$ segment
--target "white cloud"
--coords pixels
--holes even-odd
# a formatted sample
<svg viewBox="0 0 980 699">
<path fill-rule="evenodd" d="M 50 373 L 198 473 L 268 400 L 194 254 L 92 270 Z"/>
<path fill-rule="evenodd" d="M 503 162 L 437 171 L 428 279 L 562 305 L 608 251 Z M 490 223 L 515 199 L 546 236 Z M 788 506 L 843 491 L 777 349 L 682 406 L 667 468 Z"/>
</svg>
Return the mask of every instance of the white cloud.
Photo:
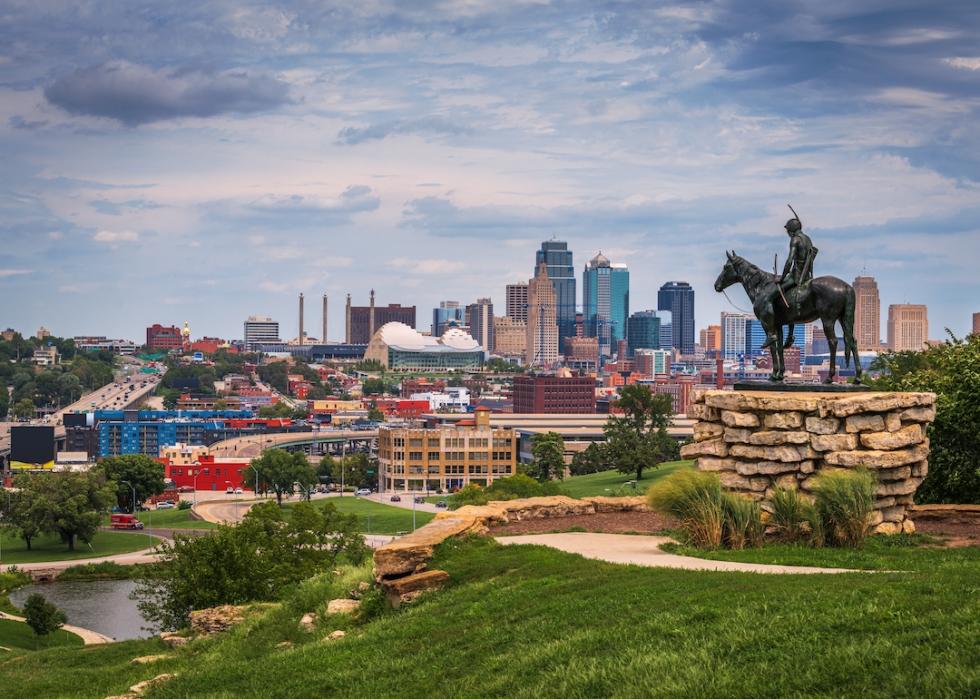
<svg viewBox="0 0 980 699">
<path fill-rule="evenodd" d="M 275 293 L 283 293 L 289 289 L 289 285 L 281 282 L 264 281 L 259 284 L 259 289 Z"/>
<path fill-rule="evenodd" d="M 27 269 L 5 268 L 0 268 L 0 278 L 4 278 L 23 275 L 31 274 L 32 270 Z"/>
<path fill-rule="evenodd" d="M 952 57 L 943 59 L 945 63 L 953 67 L 963 69 L 974 71 L 980 70 L 980 57 Z"/>
<path fill-rule="evenodd" d="M 465 265 L 461 262 L 442 259 L 417 259 L 400 257 L 389 260 L 387 264 L 391 267 L 402 270 L 411 274 L 429 275 L 459 273 L 465 269 Z"/>
<path fill-rule="evenodd" d="M 133 231 L 116 231 L 100 230 L 93 236 L 93 240 L 97 242 L 110 244 L 122 242 L 134 242 L 138 241 L 138 234 Z"/>
</svg>

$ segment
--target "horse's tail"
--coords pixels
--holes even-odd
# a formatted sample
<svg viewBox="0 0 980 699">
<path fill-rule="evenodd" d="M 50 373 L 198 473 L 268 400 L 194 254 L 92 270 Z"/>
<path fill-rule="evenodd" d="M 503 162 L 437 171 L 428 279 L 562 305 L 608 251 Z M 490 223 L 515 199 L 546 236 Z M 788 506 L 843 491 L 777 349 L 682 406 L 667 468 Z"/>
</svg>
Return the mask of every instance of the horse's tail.
<svg viewBox="0 0 980 699">
<path fill-rule="evenodd" d="M 848 287 L 848 292 L 845 301 L 845 307 L 842 322 L 842 326 L 844 338 L 844 367 L 850 364 L 852 352 L 854 357 L 855 367 L 857 370 L 857 375 L 860 376 L 860 362 L 854 332 L 854 327 L 856 300 L 856 293 L 853 287 Z"/>
</svg>

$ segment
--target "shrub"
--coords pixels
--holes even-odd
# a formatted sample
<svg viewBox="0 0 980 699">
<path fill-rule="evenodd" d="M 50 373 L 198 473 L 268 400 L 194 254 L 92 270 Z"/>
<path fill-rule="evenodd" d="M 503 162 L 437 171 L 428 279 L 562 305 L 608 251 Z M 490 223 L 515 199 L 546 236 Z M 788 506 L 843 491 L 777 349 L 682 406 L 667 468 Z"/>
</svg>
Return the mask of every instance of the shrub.
<svg viewBox="0 0 980 699">
<path fill-rule="evenodd" d="M 815 498 L 814 507 L 827 543 L 851 547 L 858 547 L 862 545 L 867 534 L 870 516 L 873 511 L 876 486 L 876 479 L 873 473 L 865 469 L 856 469 L 849 471 L 828 471 L 816 476 L 813 490 Z"/>
<path fill-rule="evenodd" d="M 797 490 L 775 487 L 770 501 L 772 511 L 769 523 L 773 528 L 778 539 L 790 542 L 796 542 L 802 539 L 804 535 L 804 525 L 808 520 L 808 503 L 804 501 Z"/>
<path fill-rule="evenodd" d="M 186 510 L 191 509 L 192 505 L 191 501 L 184 500 L 180 500 L 178 504 L 178 510 Z"/>
<path fill-rule="evenodd" d="M 761 517 L 761 509 L 759 504 L 741 495 L 727 492 L 723 492 L 721 502 L 724 515 L 724 541 L 730 549 L 743 549 L 746 545 L 755 546 L 762 544 L 763 532 Z"/>
<path fill-rule="evenodd" d="M 503 501 L 516 499 L 560 494 L 561 490 L 557 482 L 553 481 L 540 482 L 525 474 L 518 474 L 513 476 L 494 480 L 488 487 L 483 488 L 475 484 L 469 484 L 450 497 L 448 502 L 450 509 L 456 509 L 465 505 L 484 505 L 491 501 Z"/>
<path fill-rule="evenodd" d="M 647 494 L 648 502 L 652 509 L 671 514 L 679 520 L 681 526 L 693 545 L 702 548 L 716 548 L 721 545 L 724 523 L 723 492 L 717 474 L 705 472 L 684 470 L 676 472 L 670 476 L 652 485 Z"/>
</svg>

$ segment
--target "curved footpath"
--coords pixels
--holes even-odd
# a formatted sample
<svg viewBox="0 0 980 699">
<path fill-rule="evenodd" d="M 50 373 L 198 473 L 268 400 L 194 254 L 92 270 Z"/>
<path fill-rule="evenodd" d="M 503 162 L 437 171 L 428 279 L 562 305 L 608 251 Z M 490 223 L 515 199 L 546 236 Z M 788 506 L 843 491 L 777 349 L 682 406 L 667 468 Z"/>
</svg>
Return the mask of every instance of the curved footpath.
<svg viewBox="0 0 980 699">
<path fill-rule="evenodd" d="M 708 571 L 748 572 L 770 574 L 830 574 L 864 572 L 878 572 L 853 569 L 759 564 L 711 560 L 673 554 L 659 550 L 662 544 L 674 542 L 669 537 L 619 534 L 585 533 L 559 533 L 555 534 L 524 535 L 495 537 L 501 544 L 531 544 L 547 546 L 588 558 L 615 563 L 645 566 Z"/>
<path fill-rule="evenodd" d="M 105 644 L 115 642 L 112 638 L 91 630 L 66 624 L 59 628 L 76 635 L 82 638 L 84 645 L 92 645 Z M 0 612 L 0 619 L 3 619 L 26 623 L 26 619 L 22 617 L 16 616 L 2 612 Z"/>
<path fill-rule="evenodd" d="M 105 562 L 112 562 L 122 565 L 130 565 L 157 561 L 157 556 L 153 553 L 155 548 L 148 548 L 142 550 L 116 555 L 43 562 L 22 563 L 14 564 L 19 571 L 37 571 L 60 570 L 79 565 L 95 564 Z"/>
</svg>

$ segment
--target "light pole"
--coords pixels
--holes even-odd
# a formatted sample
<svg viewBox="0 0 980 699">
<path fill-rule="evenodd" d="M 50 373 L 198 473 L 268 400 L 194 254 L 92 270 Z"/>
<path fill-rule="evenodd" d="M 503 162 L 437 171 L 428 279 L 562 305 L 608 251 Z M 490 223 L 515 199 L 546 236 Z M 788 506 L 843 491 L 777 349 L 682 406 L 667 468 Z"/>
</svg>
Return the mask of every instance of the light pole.
<svg viewBox="0 0 980 699">
<path fill-rule="evenodd" d="M 342 475 L 341 492 L 340 496 L 343 497 L 344 495 L 345 483 L 345 472 L 346 450 L 346 437 L 344 433 L 342 433 L 342 460 L 341 458 Z"/>
<path fill-rule="evenodd" d="M 199 461 L 194 461 L 193 466 L 195 467 L 194 472 L 193 484 L 194 492 L 194 507 L 197 503 L 197 479 L 200 474 L 200 465 Z"/>
</svg>

